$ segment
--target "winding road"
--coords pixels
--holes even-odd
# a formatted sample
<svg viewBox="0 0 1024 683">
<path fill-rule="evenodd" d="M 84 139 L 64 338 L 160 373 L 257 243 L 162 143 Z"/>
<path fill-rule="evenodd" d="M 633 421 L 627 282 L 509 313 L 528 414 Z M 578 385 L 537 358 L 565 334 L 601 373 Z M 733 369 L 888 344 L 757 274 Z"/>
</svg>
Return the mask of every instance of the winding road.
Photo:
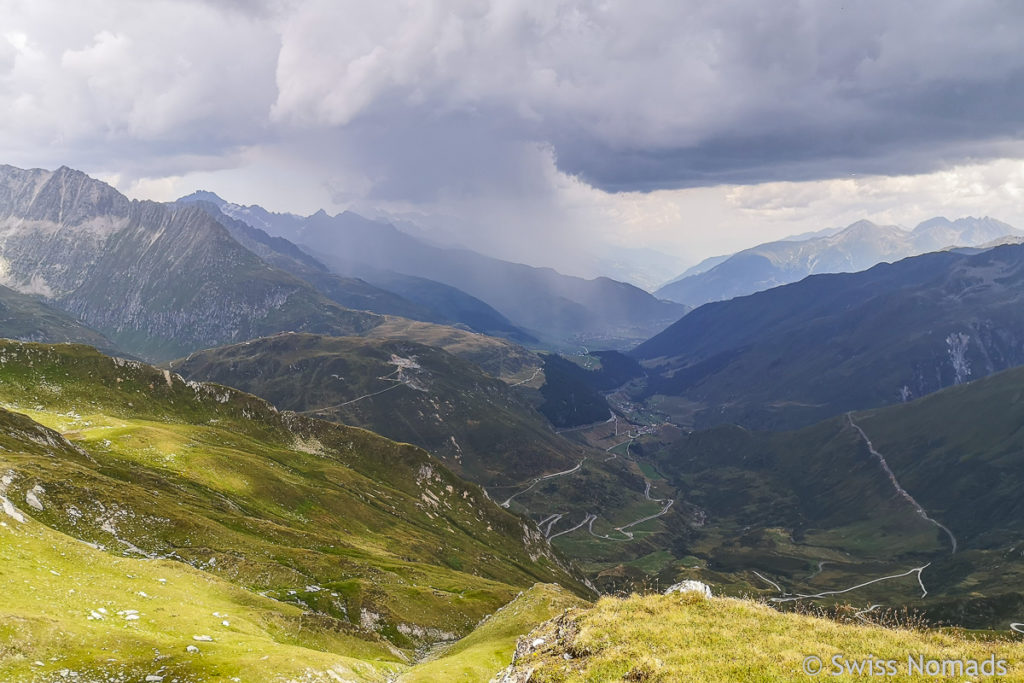
<svg viewBox="0 0 1024 683">
<path fill-rule="evenodd" d="M 338 404 L 305 411 L 301 414 L 314 414 L 326 412 L 358 402 L 381 394 L 401 386 L 408 386 L 408 381 L 402 375 L 403 366 L 398 366 L 395 371 L 384 376 L 380 376 L 376 379 L 395 383 L 381 390 L 367 394 L 358 397 Z M 392 377 L 398 375 L 396 379 Z"/>
<path fill-rule="evenodd" d="M 645 516 L 613 529 L 622 535 L 621 539 L 593 531 L 592 524 L 599 519 L 596 514 L 588 512 L 581 522 L 568 529 L 553 533 L 555 526 L 565 517 L 565 513 L 553 513 L 538 522 L 538 527 L 549 541 L 560 536 L 576 531 L 586 526 L 590 535 L 604 540 L 617 541 L 630 541 L 635 539 L 634 533 L 627 530 L 638 525 L 661 517 L 668 513 L 676 501 L 670 498 L 658 499 L 651 497 L 652 482 L 644 476 L 645 486 L 644 496 L 647 500 L 662 504 L 661 510 L 653 514 Z M 567 470 L 553 473 L 534 478 L 525 488 L 512 494 L 498 505 L 507 509 L 514 499 L 532 490 L 540 483 L 578 472 L 589 458 L 584 456 L 576 466 Z M 642 434 L 639 430 L 634 433 L 631 429 L 627 439 L 607 448 L 604 452 L 609 452 L 625 444 L 626 448 L 624 457 L 628 457 L 630 445 Z M 610 418 L 602 422 L 564 430 L 558 430 L 558 433 L 588 429 L 615 421 L 617 427 L 617 417 L 612 411 Z M 603 461 L 604 463 L 619 456 L 614 453 Z"/>
<path fill-rule="evenodd" d="M 880 582 L 905 577 L 915 573 L 922 592 L 922 598 L 927 596 L 928 592 L 923 582 L 921 574 L 931 563 L 919 567 L 913 568 L 903 573 L 873 579 L 841 590 L 825 591 L 815 594 L 786 593 L 779 585 L 755 571 L 753 573 L 760 578 L 774 587 L 779 591 L 781 597 L 770 598 L 770 601 L 778 603 L 795 601 L 803 599 L 813 599 L 842 594 Z"/>
<path fill-rule="evenodd" d="M 513 499 L 529 491 L 541 482 L 575 473 L 581 469 L 587 459 L 585 456 L 576 466 L 571 469 L 542 476 L 534 479 L 527 488 L 515 493 L 499 505 L 507 509 Z"/>
<path fill-rule="evenodd" d="M 508 385 L 510 387 L 520 386 L 521 385 L 531 381 L 537 377 L 541 373 L 543 369 L 542 367 L 538 367 L 531 376 L 525 379 Z"/>
<path fill-rule="evenodd" d="M 592 524 L 593 520 L 597 519 L 596 515 L 588 513 L 580 523 L 569 529 L 548 536 L 549 541 L 550 540 L 559 536 L 564 535 L 577 530 L 590 522 Z M 548 530 L 550 534 L 550 525 Z"/>
<path fill-rule="evenodd" d="M 875 449 L 871 441 L 862 428 L 853 421 L 852 414 L 846 413 L 849 423 L 860 435 L 868 447 L 871 454 L 877 458 L 897 493 L 913 506 L 918 515 L 944 532 L 949 538 L 951 545 L 951 554 L 957 553 L 958 543 L 956 538 L 949 528 L 929 516 L 922 506 L 899 483 L 895 475 L 882 454 Z"/>
</svg>

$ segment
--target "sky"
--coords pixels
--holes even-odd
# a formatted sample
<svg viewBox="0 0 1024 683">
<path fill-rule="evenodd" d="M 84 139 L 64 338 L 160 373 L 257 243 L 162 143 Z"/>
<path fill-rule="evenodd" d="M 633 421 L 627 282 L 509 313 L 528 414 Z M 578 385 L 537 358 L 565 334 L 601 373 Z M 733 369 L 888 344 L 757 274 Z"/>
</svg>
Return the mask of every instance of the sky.
<svg viewBox="0 0 1024 683">
<path fill-rule="evenodd" d="M 167 201 L 201 188 L 215 191 L 230 201 L 301 213 L 350 210 L 388 219 L 438 242 L 466 245 L 498 256 L 584 275 L 611 272 L 650 284 L 701 259 L 796 233 L 852 223 L 862 218 L 910 227 L 932 216 L 990 215 L 1024 228 L 1024 2 L 965 0 L 827 2 L 742 0 L 721 3 L 680 0 L 565 2 L 561 0 L 393 1 L 306 0 L 78 0 L 0 0 L 0 163 L 47 168 L 68 165 L 110 182 L 131 197 Z"/>
</svg>

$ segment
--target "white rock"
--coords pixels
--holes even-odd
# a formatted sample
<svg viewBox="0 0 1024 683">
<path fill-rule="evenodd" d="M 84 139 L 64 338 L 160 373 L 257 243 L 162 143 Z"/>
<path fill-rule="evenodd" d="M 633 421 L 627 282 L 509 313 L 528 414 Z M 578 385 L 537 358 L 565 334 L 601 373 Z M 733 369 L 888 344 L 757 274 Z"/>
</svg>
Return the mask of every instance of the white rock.
<svg viewBox="0 0 1024 683">
<path fill-rule="evenodd" d="M 9 500 L 5 496 L 0 496 L 0 506 L 6 514 L 20 523 L 25 523 L 25 518 Z"/>
<path fill-rule="evenodd" d="M 26 503 L 31 507 L 39 511 L 44 510 L 44 506 L 38 497 L 46 492 L 40 485 L 37 484 L 25 494 Z"/>
<path fill-rule="evenodd" d="M 224 620 L 221 622 L 223 627 L 228 627 L 230 626 L 230 622 L 228 620 Z"/>
<path fill-rule="evenodd" d="M 665 594 L 694 592 L 699 593 L 709 598 L 713 596 L 710 587 L 706 584 L 700 581 L 692 580 L 685 580 L 669 587 L 665 592 Z"/>
<path fill-rule="evenodd" d="M 193 645 L 188 645 L 186 648 L 186 652 L 194 654 L 199 652 L 199 648 L 197 646 Z"/>
<path fill-rule="evenodd" d="M 149 675 L 144 679 L 148 683 L 159 683 L 163 681 L 164 677 L 159 675 Z"/>
<path fill-rule="evenodd" d="M 545 641 L 545 640 L 541 638 L 537 638 L 531 643 L 531 647 L 536 648 L 540 647 L 540 646 L 544 645 Z"/>
<path fill-rule="evenodd" d="M 213 638 L 208 635 L 193 635 L 193 640 L 199 642 L 212 642 Z"/>
</svg>

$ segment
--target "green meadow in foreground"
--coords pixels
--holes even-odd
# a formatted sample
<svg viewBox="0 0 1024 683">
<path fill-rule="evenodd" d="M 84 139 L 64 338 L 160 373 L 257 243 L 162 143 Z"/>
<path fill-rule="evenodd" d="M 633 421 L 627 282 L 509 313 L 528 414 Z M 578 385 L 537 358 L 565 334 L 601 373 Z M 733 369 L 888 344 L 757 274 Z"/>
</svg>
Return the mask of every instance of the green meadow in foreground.
<svg viewBox="0 0 1024 683">
<path fill-rule="evenodd" d="M 931 680 L 1024 680 L 1024 643 L 1009 637 L 985 639 L 962 632 L 924 631 L 839 622 L 818 617 L 780 612 L 760 603 L 732 598 L 706 598 L 696 593 L 635 596 L 626 599 L 603 598 L 592 608 L 572 611 L 539 627 L 521 643 L 515 665 L 506 674 L 506 681 L 538 683 L 600 682 L 621 680 L 658 682 L 695 681 L 715 683 L 829 680 L 873 680 L 869 676 L 888 681 Z M 980 667 L 988 660 L 993 668 L 1004 659 L 1005 675 L 970 674 L 971 659 Z M 923 675 L 908 662 L 908 656 L 925 671 Z M 886 666 L 885 676 L 877 673 L 877 666 Z M 876 674 L 867 674 L 864 667 L 875 668 Z"/>
</svg>

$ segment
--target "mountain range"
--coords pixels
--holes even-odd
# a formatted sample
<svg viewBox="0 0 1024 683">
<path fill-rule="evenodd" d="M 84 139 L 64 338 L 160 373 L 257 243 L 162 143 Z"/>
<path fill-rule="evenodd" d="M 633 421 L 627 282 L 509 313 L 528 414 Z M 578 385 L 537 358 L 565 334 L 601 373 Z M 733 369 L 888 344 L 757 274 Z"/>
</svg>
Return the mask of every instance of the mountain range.
<svg viewBox="0 0 1024 683">
<path fill-rule="evenodd" d="M 966 247 L 991 246 L 1002 238 L 1021 237 L 1022 233 L 1010 225 L 992 218 L 960 218 L 953 221 L 939 217 L 922 222 L 910 231 L 891 225 L 879 225 L 862 219 L 841 230 L 830 229 L 756 246 L 726 257 L 716 257 L 704 261 L 656 291 L 657 296 L 693 306 L 742 296 L 800 280 L 811 274 L 861 271 L 882 262 L 890 262 L 907 257 L 957 246 Z"/>
<path fill-rule="evenodd" d="M 106 184 L 70 169 L 24 171 L 7 166 L 0 168 L 0 283 L 24 293 L 40 295 L 46 302 L 81 321 L 130 354 L 156 360 L 177 357 L 195 349 L 283 330 L 305 330 L 336 334 L 353 334 L 368 330 L 380 321 L 380 316 L 341 307 L 298 278 L 274 268 L 235 241 L 218 223 L 198 208 L 173 206 L 145 201 L 131 201 Z"/>
<path fill-rule="evenodd" d="M 549 345 L 574 348 L 581 343 L 600 343 L 606 346 L 625 346 L 650 336 L 687 312 L 686 306 L 658 299 L 638 287 L 602 277 L 590 280 L 563 275 L 549 268 L 538 268 L 492 258 L 467 249 L 436 247 L 398 229 L 391 224 L 371 220 L 348 211 L 333 217 L 322 211 L 307 217 L 269 212 L 261 207 L 233 205 L 208 192 L 190 197 L 214 203 L 222 213 L 275 236 L 284 237 L 315 255 L 337 273 L 359 277 L 384 287 L 394 273 L 444 283 L 487 303 L 522 329 Z"/>
<path fill-rule="evenodd" d="M 937 252 L 879 265 L 861 273 L 814 275 L 799 282 L 731 300 L 706 304 L 632 351 L 648 368 L 650 378 L 642 394 L 676 397 L 680 421 L 700 428 L 728 422 L 758 428 L 784 428 L 802 425 L 842 412 L 903 401 L 1024 363 L 1024 312 L 1020 305 L 1024 271 L 1024 245 L 1004 245 L 974 255 Z"/>
<path fill-rule="evenodd" d="M 457 289 L 435 281 L 367 268 L 362 271 L 373 273 L 373 280 L 382 286 L 374 286 L 359 278 L 343 277 L 332 273 L 328 267 L 283 237 L 273 237 L 261 229 L 226 215 L 218 207 L 226 204 L 211 192 L 197 192 L 178 200 L 177 204 L 198 206 L 222 225 L 242 245 L 270 264 L 304 280 L 336 303 L 350 308 L 400 316 L 414 320 L 460 326 L 473 331 L 527 343 L 538 342 L 535 338 L 519 329 L 489 305 Z"/>
<path fill-rule="evenodd" d="M 115 347 L 107 338 L 65 313 L 46 304 L 41 296 L 24 294 L 0 285 L 0 333 L 4 337 L 18 340 L 55 343 L 75 343 L 86 344 L 107 352 L 115 351 Z"/>
</svg>

